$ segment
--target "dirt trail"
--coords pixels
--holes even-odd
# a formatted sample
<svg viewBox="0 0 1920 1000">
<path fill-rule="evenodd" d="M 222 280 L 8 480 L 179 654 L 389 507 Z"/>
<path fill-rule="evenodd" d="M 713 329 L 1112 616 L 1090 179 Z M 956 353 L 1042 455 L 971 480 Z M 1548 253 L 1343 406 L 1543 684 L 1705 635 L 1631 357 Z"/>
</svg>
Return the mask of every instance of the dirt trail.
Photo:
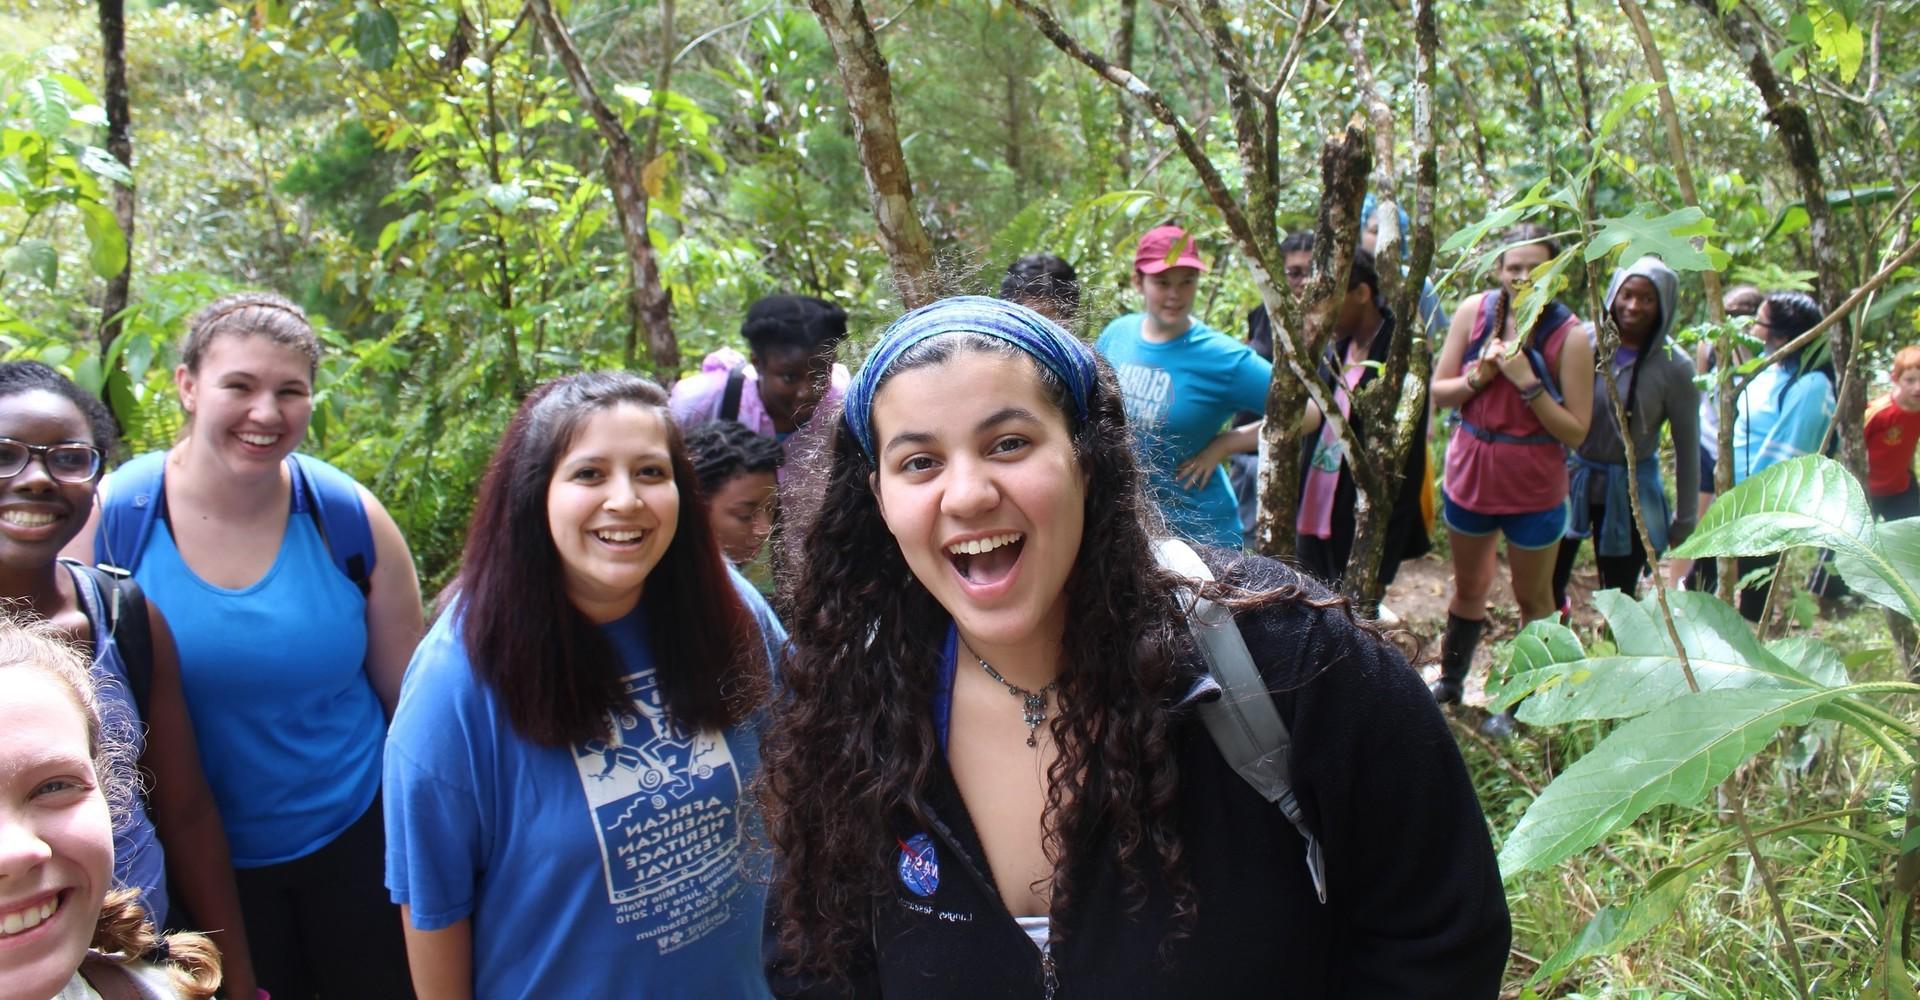
<svg viewBox="0 0 1920 1000">
<path fill-rule="evenodd" d="M 1451 565 L 1441 555 L 1431 554 L 1402 563 L 1394 583 L 1389 587 L 1383 604 L 1401 619 L 1396 627 L 1408 633 L 1403 645 L 1428 681 L 1436 677 L 1440 638 L 1444 631 L 1451 588 Z M 1510 639 L 1521 628 L 1509 584 L 1503 549 L 1493 591 L 1489 598 L 1488 625 L 1476 654 L 1465 692 L 1467 704 L 1484 704 L 1484 683 L 1493 645 Z M 1584 633 L 1601 620 L 1589 599 L 1598 582 L 1590 567 L 1577 568 L 1569 587 L 1576 627 Z"/>
</svg>

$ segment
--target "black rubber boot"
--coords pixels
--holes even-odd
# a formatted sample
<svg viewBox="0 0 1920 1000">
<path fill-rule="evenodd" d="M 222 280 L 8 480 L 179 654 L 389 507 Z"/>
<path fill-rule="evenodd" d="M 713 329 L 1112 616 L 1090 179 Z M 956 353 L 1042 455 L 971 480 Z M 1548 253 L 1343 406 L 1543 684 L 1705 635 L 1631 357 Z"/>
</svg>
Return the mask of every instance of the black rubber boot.
<svg viewBox="0 0 1920 1000">
<path fill-rule="evenodd" d="M 1472 663 L 1473 657 L 1486 621 L 1466 619 L 1449 613 L 1446 630 L 1442 639 L 1440 656 L 1441 676 L 1429 688 L 1438 704 L 1458 703 L 1461 699 L 1465 680 Z"/>
</svg>

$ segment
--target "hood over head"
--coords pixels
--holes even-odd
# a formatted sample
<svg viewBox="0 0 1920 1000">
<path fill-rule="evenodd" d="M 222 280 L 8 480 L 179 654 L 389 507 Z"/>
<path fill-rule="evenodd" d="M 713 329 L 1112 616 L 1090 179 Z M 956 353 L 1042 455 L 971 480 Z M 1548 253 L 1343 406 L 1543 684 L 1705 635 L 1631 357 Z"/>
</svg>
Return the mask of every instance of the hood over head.
<svg viewBox="0 0 1920 1000">
<path fill-rule="evenodd" d="M 1644 348 L 1649 351 L 1657 350 L 1666 341 L 1675 320 L 1678 275 L 1656 256 L 1643 256 L 1630 265 L 1615 269 L 1604 298 L 1604 307 L 1610 314 L 1617 292 L 1628 278 L 1637 276 L 1646 278 L 1655 286 L 1660 303 L 1660 317 Z"/>
</svg>

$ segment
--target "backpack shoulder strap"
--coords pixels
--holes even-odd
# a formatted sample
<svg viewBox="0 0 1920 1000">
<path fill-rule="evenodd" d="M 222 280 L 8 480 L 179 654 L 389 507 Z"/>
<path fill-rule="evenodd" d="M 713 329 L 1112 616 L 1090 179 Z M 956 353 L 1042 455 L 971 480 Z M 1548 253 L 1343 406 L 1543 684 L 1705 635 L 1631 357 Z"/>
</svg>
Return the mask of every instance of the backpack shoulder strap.
<svg viewBox="0 0 1920 1000">
<path fill-rule="evenodd" d="M 1274 803 L 1307 843 L 1306 863 L 1320 901 L 1325 904 L 1327 892 L 1323 849 L 1307 823 L 1294 791 L 1291 775 L 1291 736 L 1229 610 L 1205 598 L 1189 586 L 1178 591 L 1179 600 L 1189 606 L 1188 619 L 1195 643 L 1220 691 L 1219 696 L 1199 703 L 1198 712 L 1221 753 L 1232 768 L 1267 800 Z M 1163 567 L 1199 581 L 1213 581 L 1212 571 L 1189 545 L 1177 539 L 1167 538 L 1156 541 L 1156 556 Z"/>
<path fill-rule="evenodd" d="M 94 561 L 98 564 L 122 569 L 131 574 L 137 567 L 143 550 L 157 520 L 165 518 L 164 476 L 166 451 L 156 451 L 138 456 L 116 468 L 103 484 L 100 496 L 100 518 L 94 534 Z"/>
<path fill-rule="evenodd" d="M 746 363 L 742 362 L 729 369 L 723 393 L 716 416 L 721 421 L 738 421 L 741 398 L 745 383 L 745 371 Z"/>
<path fill-rule="evenodd" d="M 369 519 L 356 481 L 332 465 L 312 456 L 294 452 L 288 459 L 294 485 L 296 511 L 303 510 L 311 516 L 337 567 L 364 594 L 369 593 L 376 557 Z"/>
<path fill-rule="evenodd" d="M 61 562 L 86 578 L 92 586 L 80 586 L 75 589 L 90 621 L 100 623 L 113 638 L 124 667 L 127 687 L 141 720 L 147 719 L 153 673 L 153 646 L 146 597 L 135 581 L 122 570 L 91 566 L 62 557 Z"/>
</svg>

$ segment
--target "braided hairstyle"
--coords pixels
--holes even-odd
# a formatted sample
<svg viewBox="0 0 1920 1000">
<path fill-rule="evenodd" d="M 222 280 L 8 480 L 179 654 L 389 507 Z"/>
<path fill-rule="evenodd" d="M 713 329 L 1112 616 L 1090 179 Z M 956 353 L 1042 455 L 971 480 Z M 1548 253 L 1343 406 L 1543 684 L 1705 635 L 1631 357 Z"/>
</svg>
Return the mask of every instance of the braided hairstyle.
<svg viewBox="0 0 1920 1000">
<path fill-rule="evenodd" d="M 695 475 L 704 494 L 711 498 L 728 482 L 740 475 L 775 472 L 782 461 L 782 449 L 774 439 L 757 433 L 738 422 L 715 420 L 696 425 L 685 433 L 685 442 Z"/>
<path fill-rule="evenodd" d="M 304 354 L 309 359 L 310 377 L 317 371 L 320 355 L 320 344 L 304 310 L 286 298 L 269 292 L 244 292 L 222 297 L 199 310 L 189 319 L 187 336 L 181 348 L 181 361 L 189 371 L 196 372 L 212 342 L 220 336 L 260 336 Z"/>
<path fill-rule="evenodd" d="M 1548 251 L 1550 259 L 1559 255 L 1560 247 L 1546 226 L 1536 223 L 1521 223 L 1511 227 L 1502 234 L 1501 241 L 1504 247 L 1501 253 L 1495 260 L 1496 268 L 1503 261 L 1507 252 L 1519 245 L 1526 244 L 1540 245 Z M 1497 296 L 1494 316 L 1490 336 L 1499 336 L 1503 333 L 1510 309 L 1510 298 L 1503 284 L 1493 292 Z M 1524 341 L 1530 338 L 1533 331 L 1516 331 L 1516 336 Z"/>
</svg>

